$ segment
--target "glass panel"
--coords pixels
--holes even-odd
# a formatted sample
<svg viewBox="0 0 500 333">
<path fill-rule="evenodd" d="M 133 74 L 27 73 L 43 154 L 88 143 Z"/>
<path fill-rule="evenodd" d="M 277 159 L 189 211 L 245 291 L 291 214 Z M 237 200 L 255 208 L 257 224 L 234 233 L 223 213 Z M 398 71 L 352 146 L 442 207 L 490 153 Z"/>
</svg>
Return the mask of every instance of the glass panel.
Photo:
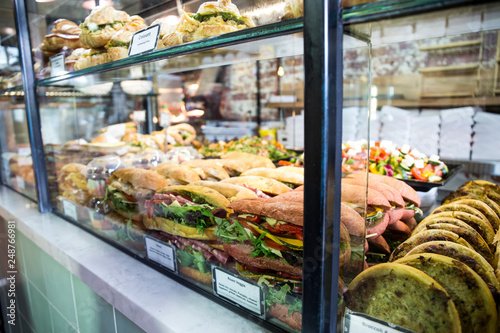
<svg viewBox="0 0 500 333">
<path fill-rule="evenodd" d="M 100 7 L 96 8 L 93 0 L 85 1 L 66 1 L 61 4 L 50 1 L 32 3 L 33 11 L 30 17 L 33 29 L 31 39 L 37 64 L 38 79 L 51 77 L 50 57 L 64 52 L 65 62 L 60 69 L 70 72 L 83 69 L 82 73 L 107 68 L 114 68 L 135 62 L 146 61 L 160 57 L 171 56 L 172 52 L 179 54 L 192 50 L 209 48 L 228 42 L 236 42 L 250 38 L 260 37 L 290 29 L 290 24 L 283 21 L 301 17 L 303 12 L 301 3 L 277 1 L 222 1 L 216 6 L 207 6 L 201 1 L 171 1 L 161 4 L 151 2 L 121 1 L 117 4 L 110 1 L 102 1 Z M 163 24 L 157 43 L 158 54 L 144 57 L 140 56 L 128 61 L 120 61 L 114 65 L 110 63 L 127 57 L 129 47 L 133 33 L 158 23 Z M 219 35 L 230 33 L 227 37 L 219 38 Z M 108 64 L 99 68 L 88 69 L 103 64 Z M 214 11 L 221 14 L 214 15 Z M 140 43 L 135 40 L 134 45 Z"/>
<path fill-rule="evenodd" d="M 369 137 L 355 146 L 345 147 L 344 170 L 354 167 L 348 161 L 360 151 L 365 158 L 361 174 L 349 173 L 343 180 L 343 200 L 353 204 L 354 199 L 347 200 L 351 184 L 362 184 L 362 193 L 369 186 L 365 214 L 367 240 L 366 269 L 348 283 L 344 299 L 346 306 L 345 330 L 372 324 L 375 318 L 418 332 L 432 330 L 454 330 L 459 322 L 463 331 L 472 331 L 478 327 L 473 320 L 482 320 L 481 330 L 494 332 L 498 326 L 494 301 L 499 289 L 495 276 L 483 273 L 483 269 L 493 273 L 496 266 L 494 237 L 499 225 L 499 166 L 497 125 L 500 121 L 498 96 L 500 5 L 491 3 L 469 7 L 462 7 L 430 13 L 349 26 L 350 33 L 368 36 L 371 41 L 368 55 L 365 49 L 353 50 L 344 60 L 345 72 L 363 76 L 369 66 L 371 88 L 369 92 L 355 93 L 356 97 L 369 96 L 368 111 Z M 443 311 L 439 322 L 434 322 L 425 311 Z M 437 293 L 447 295 L 440 306 L 431 304 Z M 472 298 L 478 300 L 473 309 L 469 305 Z M 481 262 L 480 267 L 471 264 L 470 260 Z M 379 214 L 382 222 L 374 222 Z M 365 314 L 369 317 L 360 317 L 355 313 Z"/>
<path fill-rule="evenodd" d="M 266 317 L 271 323 L 288 331 L 300 330 L 302 310 L 302 225 L 289 216 L 264 218 L 257 210 L 254 217 L 244 215 L 246 210 L 235 209 L 237 213 L 229 216 L 224 209 L 239 198 L 260 197 L 264 205 L 273 205 L 270 199 L 303 184 L 304 115 L 304 78 L 302 33 L 295 33 L 186 55 L 136 64 L 126 67 L 45 81 L 38 85 L 42 131 L 54 210 L 85 228 L 102 236 L 140 258 L 146 258 L 147 252 L 143 235 L 149 235 L 148 240 L 165 242 L 174 248 L 178 275 L 211 292 L 212 268 L 217 268 L 262 291 L 263 308 L 249 313 Z M 285 165 L 296 172 L 280 170 L 290 178 L 268 178 L 258 174 L 249 174 L 247 178 L 239 176 L 248 169 L 262 167 L 267 171 Z M 300 192 L 292 206 L 302 210 L 302 199 Z M 244 157 L 226 155 L 236 152 Z M 264 185 L 254 180 L 265 180 Z"/>
<path fill-rule="evenodd" d="M 12 7 L 12 1 L 1 5 L 0 36 L 1 40 L 0 45 L 0 151 L 2 155 L 1 182 L 30 197 L 36 201 L 35 180 L 32 161 L 24 98 L 24 92 L 22 88 L 22 79 L 17 38 Z"/>
</svg>

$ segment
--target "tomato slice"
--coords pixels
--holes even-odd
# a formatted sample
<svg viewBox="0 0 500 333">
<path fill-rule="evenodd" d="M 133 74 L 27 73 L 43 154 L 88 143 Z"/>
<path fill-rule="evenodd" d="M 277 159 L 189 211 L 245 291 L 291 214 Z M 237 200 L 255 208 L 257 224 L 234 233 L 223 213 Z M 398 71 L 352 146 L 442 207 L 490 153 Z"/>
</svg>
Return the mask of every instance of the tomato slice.
<svg viewBox="0 0 500 333">
<path fill-rule="evenodd" d="M 419 169 L 415 167 L 414 166 L 411 170 L 411 172 L 413 176 L 415 179 L 423 181 L 427 181 L 427 178 L 422 175 L 422 169 Z"/>
</svg>

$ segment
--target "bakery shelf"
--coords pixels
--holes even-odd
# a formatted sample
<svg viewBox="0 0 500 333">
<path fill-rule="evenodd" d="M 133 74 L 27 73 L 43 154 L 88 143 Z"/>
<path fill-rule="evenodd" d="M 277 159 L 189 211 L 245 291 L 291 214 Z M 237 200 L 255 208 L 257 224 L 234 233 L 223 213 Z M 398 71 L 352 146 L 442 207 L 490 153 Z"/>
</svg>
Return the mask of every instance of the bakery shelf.
<svg viewBox="0 0 500 333">
<path fill-rule="evenodd" d="M 428 12 L 469 4 L 478 4 L 488 2 L 488 1 L 454 0 L 442 0 L 438 1 L 434 0 L 386 0 L 367 3 L 349 8 L 344 9 L 341 14 L 344 24 L 357 23 L 379 20 L 401 16 L 414 15 L 420 13 Z"/>
<path fill-rule="evenodd" d="M 474 93 L 475 92 L 468 91 L 464 91 L 462 92 L 459 91 L 455 92 L 445 92 L 429 94 L 424 94 L 420 95 L 420 98 L 424 99 L 431 98 L 444 98 L 451 97 L 449 98 L 460 97 L 473 97 Z"/>
<path fill-rule="evenodd" d="M 481 45 L 482 41 L 483 40 L 469 40 L 471 41 L 466 41 L 453 43 L 437 45 L 423 46 L 419 47 L 420 51 L 428 51 L 441 50 L 453 48 L 468 47 L 473 46 L 477 46 Z"/>
<path fill-rule="evenodd" d="M 301 31 L 303 27 L 303 19 L 295 19 L 242 30 L 146 53 L 95 66 L 38 81 L 37 86 L 56 85 L 63 84 L 78 87 L 105 82 L 142 78 L 160 74 L 168 74 L 178 72 L 182 67 L 182 71 L 213 67 L 217 67 L 237 63 L 268 59 L 278 57 L 301 55 L 303 51 L 303 40 L 301 34 L 289 35 Z"/>
<path fill-rule="evenodd" d="M 2 89 L 0 89 L 0 97 L 11 96 L 24 96 L 24 91 L 22 86 L 13 86 L 13 87 Z"/>
<path fill-rule="evenodd" d="M 479 64 L 475 63 L 475 64 L 460 65 L 452 66 L 441 66 L 431 67 L 421 68 L 420 67 L 419 72 L 424 73 L 445 72 L 456 71 L 465 71 L 474 70 L 478 68 Z"/>
</svg>

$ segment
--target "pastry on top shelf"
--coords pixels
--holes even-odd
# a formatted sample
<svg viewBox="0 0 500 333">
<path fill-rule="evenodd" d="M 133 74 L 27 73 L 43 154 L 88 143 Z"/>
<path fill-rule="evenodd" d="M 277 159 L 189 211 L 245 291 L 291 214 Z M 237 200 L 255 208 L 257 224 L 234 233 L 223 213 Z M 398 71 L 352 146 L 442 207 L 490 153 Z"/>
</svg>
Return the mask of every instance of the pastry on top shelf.
<svg viewBox="0 0 500 333">
<path fill-rule="evenodd" d="M 191 14 L 183 12 L 181 20 L 177 28 L 169 34 L 165 35 L 162 41 L 165 47 L 176 45 L 185 42 L 189 42 L 198 40 L 255 26 L 251 18 L 241 15 L 238 8 L 229 0 L 221 0 L 217 1 L 211 1 L 203 3 L 199 8 L 196 14 Z"/>
<path fill-rule="evenodd" d="M 98 65 L 106 63 L 110 61 L 109 56 L 105 49 L 99 48 L 101 49 L 97 49 L 91 48 L 93 49 L 85 49 L 74 65 L 74 70 L 78 70 Z"/>
<path fill-rule="evenodd" d="M 105 48 L 107 49 L 108 56 L 108 60 L 111 61 L 122 59 L 127 57 L 130 44 L 132 36 L 133 36 L 133 32 L 125 30 L 120 30 L 111 37 L 110 41 L 106 44 Z"/>
<path fill-rule="evenodd" d="M 54 26 L 51 30 L 51 34 L 46 35 L 43 41 L 40 46 L 40 48 L 43 52 L 47 52 L 58 53 L 65 47 L 69 49 L 76 49 L 82 47 L 82 44 L 80 43 L 79 36 L 81 29 L 77 24 L 69 20 L 65 19 L 59 19 L 54 22 Z"/>
<path fill-rule="evenodd" d="M 102 47 L 108 43 L 114 33 L 123 29 L 127 24 L 131 22 L 131 17 L 126 12 L 117 10 L 110 6 L 103 7 L 99 6 L 94 8 L 90 14 L 81 25 L 82 30 L 79 36 L 82 44 L 87 47 L 92 48 L 97 48 Z"/>
<path fill-rule="evenodd" d="M 286 6 L 285 4 L 284 14 L 281 20 L 287 20 L 300 17 L 303 17 L 303 0 L 286 0 Z"/>
</svg>

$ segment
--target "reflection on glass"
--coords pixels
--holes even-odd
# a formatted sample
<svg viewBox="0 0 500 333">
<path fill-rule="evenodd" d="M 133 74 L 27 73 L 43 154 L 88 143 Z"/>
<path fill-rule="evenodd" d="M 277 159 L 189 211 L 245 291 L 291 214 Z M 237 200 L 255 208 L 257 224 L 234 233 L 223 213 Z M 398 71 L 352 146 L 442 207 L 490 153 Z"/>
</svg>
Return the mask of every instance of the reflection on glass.
<svg viewBox="0 0 500 333">
<path fill-rule="evenodd" d="M 370 89 L 354 95 L 354 100 L 362 100 L 367 110 L 358 121 L 363 126 L 353 127 L 364 132 L 347 131 L 343 148 L 343 170 L 346 174 L 342 184 L 342 200 L 352 204 L 355 199 L 349 197 L 352 185 L 361 185 L 358 190 L 368 194 L 363 214 L 366 224 L 365 270 L 348 282 L 344 298 L 348 319 L 344 323 L 352 328 L 364 321 L 366 325 L 372 317 L 419 332 L 435 329 L 473 331 L 469 320 L 484 320 L 481 330 L 494 332 L 498 324 L 497 317 L 489 308 L 500 287 L 490 274 L 475 274 L 485 269 L 493 272 L 495 267 L 493 238 L 498 220 L 499 182 L 498 162 L 500 158 L 490 146 L 499 139 L 495 125 L 500 122 L 498 111 L 499 29 L 498 4 L 485 6 L 463 7 L 432 13 L 350 26 L 351 32 L 371 36 L 369 54 L 364 48 L 347 50 L 344 59 L 344 67 L 351 76 L 360 77 L 366 74 L 366 64 L 370 67 Z M 415 315 L 416 306 L 421 311 L 443 311 L 439 322 L 435 322 L 426 315 Z M 360 111 L 351 107 L 344 109 L 344 120 L 357 121 L 350 113 Z M 474 314 L 478 309 L 464 305 L 477 296 L 481 314 Z M 445 296 L 439 306 L 432 303 L 437 291 Z M 454 286 L 462 286 L 469 277 L 472 283 L 457 294 Z M 373 224 L 376 216 L 388 217 L 386 223 Z M 480 261 L 482 268 L 470 264 L 469 260 Z M 479 242 L 468 236 L 469 232 L 481 238 Z M 351 311 L 371 316 L 364 319 Z M 463 236 L 474 244 L 465 245 Z M 497 213 L 484 216 L 485 211 Z"/>
</svg>

